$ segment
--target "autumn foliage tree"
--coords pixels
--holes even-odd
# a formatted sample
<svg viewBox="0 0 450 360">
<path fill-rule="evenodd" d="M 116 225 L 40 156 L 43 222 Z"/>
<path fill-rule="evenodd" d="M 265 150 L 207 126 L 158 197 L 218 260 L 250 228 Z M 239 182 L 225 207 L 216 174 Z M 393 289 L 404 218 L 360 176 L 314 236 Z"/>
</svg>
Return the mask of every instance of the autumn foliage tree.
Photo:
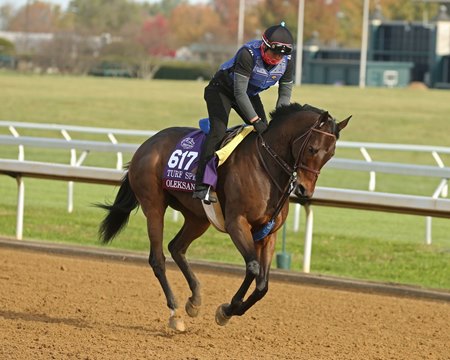
<svg viewBox="0 0 450 360">
<path fill-rule="evenodd" d="M 130 24 L 135 23 L 140 23 L 142 20 L 139 4 L 126 0 L 71 0 L 68 11 L 74 15 L 76 28 L 77 32 L 86 34 L 97 35 L 104 33 L 110 33 L 116 35 L 120 34 L 122 30 Z"/>
<path fill-rule="evenodd" d="M 144 49 L 146 53 L 152 56 L 166 56 L 173 55 L 173 51 L 170 45 L 170 37 L 169 22 L 164 16 L 159 14 L 153 17 L 146 19 L 142 25 L 137 39 Z"/>
<path fill-rule="evenodd" d="M 35 1 L 27 6 L 23 6 L 9 21 L 8 26 L 8 30 L 13 31 L 37 32 L 44 33 L 54 32 L 58 30 L 63 14 L 60 7 L 45 2 Z"/>
<path fill-rule="evenodd" d="M 221 25 L 221 21 L 219 16 L 212 6 L 204 4 L 190 5 L 186 3 L 182 3 L 173 10 L 169 19 L 171 36 L 174 42 L 177 46 L 183 46 L 198 42 L 204 42 L 208 37 L 211 39 L 220 39 L 222 42 L 222 37 L 225 32 Z"/>
<path fill-rule="evenodd" d="M 71 0 L 67 12 L 45 1 L 34 0 L 16 10 L 8 5 L 0 5 L 0 24 L 8 30 L 24 32 L 49 32 L 55 35 L 53 43 L 41 48 L 41 58 L 51 64 L 67 64 L 73 68 L 85 69 L 79 63 L 81 58 L 93 60 L 107 51 L 108 56 L 126 54 L 149 64 L 148 68 L 154 68 L 155 59 L 173 55 L 176 48 L 202 42 L 208 48 L 225 46 L 229 49 L 236 45 L 239 19 L 239 1 L 245 1 L 244 41 L 260 37 L 262 32 L 269 26 L 285 21 L 296 41 L 298 18 L 298 0 L 211 0 L 201 3 L 183 0 L 162 0 L 142 3 L 130 0 Z M 325 46 L 359 47 L 361 42 L 363 0 L 305 0 L 304 27 L 304 40 L 305 44 L 317 33 L 321 44 Z M 411 0 L 371 0 L 371 11 L 380 5 L 385 19 L 411 21 L 432 18 L 437 14 L 438 4 L 416 2 Z M 122 42 L 122 45 L 102 44 L 108 45 L 107 49 L 91 49 L 92 38 L 102 37 L 106 33 L 113 42 Z"/>
</svg>

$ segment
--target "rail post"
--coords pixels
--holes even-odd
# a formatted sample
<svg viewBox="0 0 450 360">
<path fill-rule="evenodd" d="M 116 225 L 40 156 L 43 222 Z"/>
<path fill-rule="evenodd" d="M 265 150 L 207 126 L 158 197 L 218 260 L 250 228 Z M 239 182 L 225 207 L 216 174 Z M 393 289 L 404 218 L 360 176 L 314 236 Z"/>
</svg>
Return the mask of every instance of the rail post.
<svg viewBox="0 0 450 360">
<path fill-rule="evenodd" d="M 18 200 L 17 207 L 16 228 L 16 239 L 18 240 L 22 240 L 23 238 L 23 227 L 24 209 L 25 187 L 24 182 L 22 178 L 22 176 L 16 176 L 16 181 L 18 185 Z"/>
<path fill-rule="evenodd" d="M 310 204 L 305 204 L 304 207 L 305 208 L 306 220 L 304 247 L 303 272 L 308 273 L 310 272 L 311 257 L 312 249 L 313 221 L 313 211 Z"/>
</svg>

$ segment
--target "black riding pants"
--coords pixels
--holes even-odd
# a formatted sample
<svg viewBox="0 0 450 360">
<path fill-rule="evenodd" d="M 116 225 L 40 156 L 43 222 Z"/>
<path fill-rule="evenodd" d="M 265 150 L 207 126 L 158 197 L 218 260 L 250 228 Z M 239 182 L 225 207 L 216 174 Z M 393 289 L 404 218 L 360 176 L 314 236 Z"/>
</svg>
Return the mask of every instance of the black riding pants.
<svg viewBox="0 0 450 360">
<path fill-rule="evenodd" d="M 247 122 L 235 101 L 234 96 L 230 96 L 231 91 L 224 90 L 222 85 L 218 80 L 213 78 L 205 89 L 204 96 L 207 106 L 210 125 L 210 130 L 206 137 L 202 147 L 196 177 L 196 184 L 202 184 L 206 165 L 218 148 L 224 136 L 228 126 L 229 116 L 232 107 L 244 121 Z M 259 95 L 257 95 L 249 98 L 257 114 L 263 121 L 267 122 L 264 108 Z"/>
</svg>

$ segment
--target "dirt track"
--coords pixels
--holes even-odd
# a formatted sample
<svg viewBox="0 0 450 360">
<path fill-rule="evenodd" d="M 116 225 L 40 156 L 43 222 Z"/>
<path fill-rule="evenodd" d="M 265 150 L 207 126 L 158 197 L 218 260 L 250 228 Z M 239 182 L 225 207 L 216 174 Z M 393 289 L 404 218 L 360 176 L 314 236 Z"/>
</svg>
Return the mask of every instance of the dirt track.
<svg viewBox="0 0 450 360">
<path fill-rule="evenodd" d="M 410 299 L 343 291 L 272 281 L 268 295 L 242 318 L 233 318 L 225 328 L 215 325 L 214 315 L 217 305 L 228 301 L 240 284 L 241 278 L 222 274 L 197 273 L 203 285 L 204 304 L 200 316 L 194 320 L 184 316 L 188 332 L 179 335 L 167 328 L 168 312 L 162 292 L 150 269 L 141 265 L 54 255 L 0 248 L 0 359 L 254 359 L 450 359 L 450 303 Z M 183 305 L 189 294 L 187 287 L 179 272 L 168 271 L 174 290 Z"/>
</svg>

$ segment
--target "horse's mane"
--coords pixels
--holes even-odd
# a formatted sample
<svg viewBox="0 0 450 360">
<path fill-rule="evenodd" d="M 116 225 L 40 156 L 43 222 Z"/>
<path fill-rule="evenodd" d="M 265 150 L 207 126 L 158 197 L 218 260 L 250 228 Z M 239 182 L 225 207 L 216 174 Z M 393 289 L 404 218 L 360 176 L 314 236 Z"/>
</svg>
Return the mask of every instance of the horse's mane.
<svg viewBox="0 0 450 360">
<path fill-rule="evenodd" d="M 308 104 L 302 105 L 298 103 L 291 103 L 288 105 L 283 105 L 277 108 L 270 113 L 271 122 L 274 121 L 282 121 L 286 118 L 294 113 L 299 112 L 303 112 L 307 111 L 316 113 L 319 115 L 321 115 L 327 111 Z M 332 126 L 336 137 L 339 138 L 339 132 L 336 126 Z M 334 119 L 330 115 L 330 119 L 335 123 Z"/>
<path fill-rule="evenodd" d="M 326 111 L 321 109 L 320 109 L 311 105 L 307 104 L 302 105 L 298 103 L 291 103 L 288 105 L 283 105 L 277 108 L 273 111 L 270 114 L 271 120 L 276 120 L 280 119 L 281 120 L 285 118 L 293 113 L 297 112 L 308 111 L 314 112 L 320 115 L 324 113 Z"/>
</svg>

